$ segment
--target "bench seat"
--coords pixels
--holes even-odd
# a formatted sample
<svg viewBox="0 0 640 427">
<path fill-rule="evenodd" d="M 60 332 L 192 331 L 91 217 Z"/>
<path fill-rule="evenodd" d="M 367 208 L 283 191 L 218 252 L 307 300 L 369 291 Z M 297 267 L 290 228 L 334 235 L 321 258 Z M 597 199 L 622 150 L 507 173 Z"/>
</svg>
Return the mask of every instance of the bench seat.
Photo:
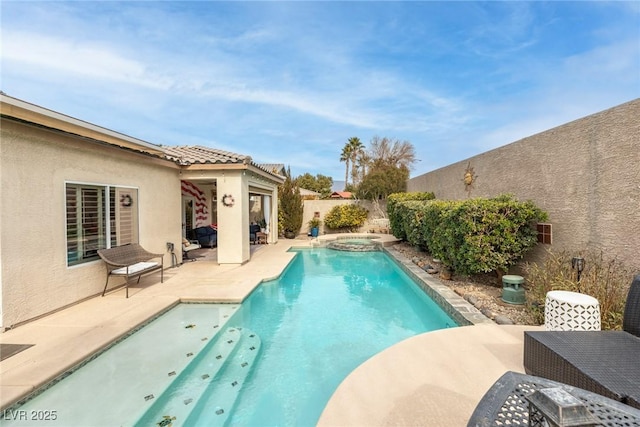
<svg viewBox="0 0 640 427">
<path fill-rule="evenodd" d="M 161 276 L 161 284 L 163 281 L 163 254 L 156 254 L 147 251 L 138 244 L 129 244 L 121 246 L 98 250 L 98 254 L 106 264 L 107 268 L 107 277 L 102 296 L 104 296 L 111 276 L 123 277 L 125 280 L 126 296 L 128 299 L 128 289 L 130 279 L 138 277 L 137 283 L 139 283 L 141 276 L 145 274 L 160 270 Z M 159 261 L 151 261 L 159 257 Z"/>
</svg>

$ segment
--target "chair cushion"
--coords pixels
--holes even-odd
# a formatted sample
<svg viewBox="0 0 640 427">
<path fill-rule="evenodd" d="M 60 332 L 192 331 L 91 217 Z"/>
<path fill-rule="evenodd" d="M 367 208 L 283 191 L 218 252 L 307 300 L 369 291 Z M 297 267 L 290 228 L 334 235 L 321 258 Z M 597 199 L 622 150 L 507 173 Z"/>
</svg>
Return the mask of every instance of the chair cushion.
<svg viewBox="0 0 640 427">
<path fill-rule="evenodd" d="M 111 274 L 116 275 L 126 275 L 128 271 L 129 275 L 140 272 L 159 265 L 159 262 L 138 262 L 138 263 L 128 266 L 128 270 L 126 266 L 112 271 Z"/>
</svg>

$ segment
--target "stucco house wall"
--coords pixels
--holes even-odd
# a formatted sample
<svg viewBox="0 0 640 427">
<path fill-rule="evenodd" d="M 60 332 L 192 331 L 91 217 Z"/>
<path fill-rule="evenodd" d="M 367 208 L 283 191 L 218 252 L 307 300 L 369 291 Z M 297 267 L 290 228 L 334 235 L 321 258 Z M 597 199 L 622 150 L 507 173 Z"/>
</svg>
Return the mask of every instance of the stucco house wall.
<svg viewBox="0 0 640 427">
<path fill-rule="evenodd" d="M 102 292 L 106 275 L 104 263 L 98 260 L 71 267 L 67 266 L 65 211 L 65 183 L 69 181 L 90 184 L 101 184 L 133 187 L 138 190 L 139 243 L 149 251 L 164 254 L 165 266 L 171 266 L 171 258 L 166 246 L 166 242 L 174 242 L 179 248 L 181 217 L 180 182 L 177 167 L 171 162 L 159 159 L 152 159 L 142 154 L 29 125 L 2 119 L 0 144 L 2 185 L 0 189 L 2 202 L 0 207 L 2 260 L 1 266 L 3 319 L 4 329 Z M 117 284 L 117 279 L 110 279 L 110 286 Z"/>
<path fill-rule="evenodd" d="M 223 204 L 219 197 L 214 206 L 213 189 L 235 199 L 219 217 L 218 263 L 241 264 L 249 260 L 249 192 L 269 197 L 270 229 L 277 229 L 277 187 L 285 178 L 267 168 L 253 162 L 250 156 L 199 146 L 160 146 L 17 99 L 0 92 L 0 172 L 2 176 L 0 187 L 0 331 L 102 293 L 106 277 L 106 267 L 103 261 L 92 257 L 96 248 L 137 242 L 150 252 L 163 254 L 165 269 L 180 261 L 182 253 L 183 217 L 189 210 L 183 204 L 183 184 L 193 181 L 201 193 L 202 209 L 201 223 L 208 224 L 212 219 L 207 210 L 220 212 Z M 277 243 L 277 232 L 268 235 L 267 243 Z M 118 278 L 111 278 L 110 288 L 118 286 Z"/>
<path fill-rule="evenodd" d="M 640 132 L 640 98 L 546 131 L 408 180 L 407 191 L 433 191 L 438 199 L 464 199 L 470 197 L 491 197 L 504 193 L 511 193 L 521 200 L 531 200 L 548 213 L 553 232 L 551 246 L 539 244 L 530 258 L 537 261 L 545 255 L 545 249 L 576 251 L 587 249 L 600 250 L 608 257 L 615 257 L 629 267 L 640 270 Z M 464 176 L 469 170 L 475 178 L 470 186 L 465 185 Z"/>
</svg>

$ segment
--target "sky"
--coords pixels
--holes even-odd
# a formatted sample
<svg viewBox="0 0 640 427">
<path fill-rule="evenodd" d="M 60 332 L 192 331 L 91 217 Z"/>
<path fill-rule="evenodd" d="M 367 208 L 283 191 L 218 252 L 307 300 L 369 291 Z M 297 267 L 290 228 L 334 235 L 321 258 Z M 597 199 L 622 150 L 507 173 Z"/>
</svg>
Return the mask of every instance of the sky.
<svg viewBox="0 0 640 427">
<path fill-rule="evenodd" d="M 164 145 L 200 145 L 251 156 L 256 163 L 283 163 L 296 176 L 309 172 L 344 180 L 345 164 L 338 159 L 349 137 L 358 137 L 366 147 L 374 136 L 412 142 L 418 160 L 410 173 L 413 177 L 640 97 L 640 1 L 465 2 L 277 1 L 129 1 L 0 1 L 0 89 L 8 95 L 152 143 Z"/>
</svg>

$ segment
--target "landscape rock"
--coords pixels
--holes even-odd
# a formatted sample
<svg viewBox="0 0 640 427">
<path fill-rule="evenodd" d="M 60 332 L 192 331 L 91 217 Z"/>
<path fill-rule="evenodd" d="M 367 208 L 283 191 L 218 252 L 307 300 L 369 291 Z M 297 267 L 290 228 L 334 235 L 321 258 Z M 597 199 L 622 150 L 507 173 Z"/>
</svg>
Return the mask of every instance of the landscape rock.
<svg viewBox="0 0 640 427">
<path fill-rule="evenodd" d="M 471 305 L 476 306 L 477 306 L 479 302 L 478 298 L 472 295 L 465 295 L 464 299 L 468 301 Z"/>
<path fill-rule="evenodd" d="M 494 316 L 490 309 L 486 308 L 487 307 L 482 307 L 480 310 L 482 314 L 486 317 L 490 319 L 493 319 Z"/>
<path fill-rule="evenodd" d="M 514 323 L 511 319 L 506 316 L 502 315 L 497 315 L 494 320 L 497 324 L 502 325 L 513 325 Z"/>
<path fill-rule="evenodd" d="M 461 276 L 454 274 L 451 280 L 439 280 L 457 294 L 469 301 L 470 296 L 476 299 L 475 303 L 469 302 L 477 308 L 484 307 L 492 317 L 503 316 L 509 319 L 513 324 L 522 325 L 539 325 L 530 311 L 523 305 L 516 305 L 506 304 L 501 300 L 502 292 L 502 286 L 497 282 L 495 273 L 473 275 L 469 277 Z M 398 243 L 393 248 L 415 263 L 422 261 L 425 266 L 431 265 L 434 270 L 426 270 L 430 274 L 437 274 L 440 266 L 429 254 L 414 247 L 405 242 Z"/>
</svg>

